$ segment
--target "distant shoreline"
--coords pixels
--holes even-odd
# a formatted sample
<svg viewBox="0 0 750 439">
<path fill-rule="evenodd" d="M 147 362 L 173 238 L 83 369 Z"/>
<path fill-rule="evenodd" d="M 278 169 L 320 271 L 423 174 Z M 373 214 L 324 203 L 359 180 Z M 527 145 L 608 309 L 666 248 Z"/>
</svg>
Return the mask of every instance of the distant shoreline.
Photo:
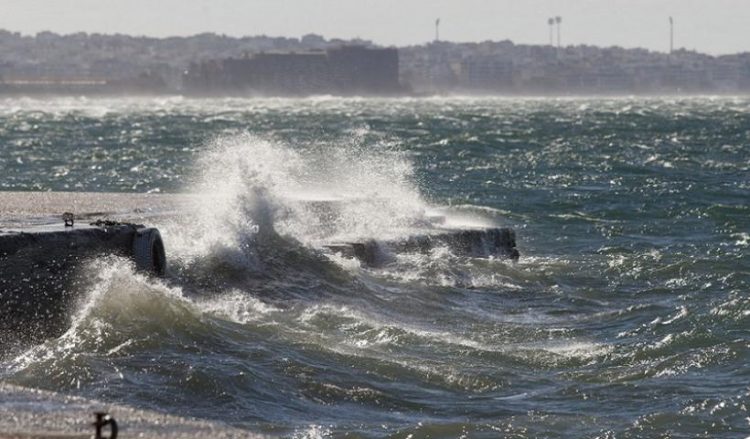
<svg viewBox="0 0 750 439">
<path fill-rule="evenodd" d="M 691 92 L 685 93 L 675 92 L 633 93 L 536 93 L 529 92 L 509 93 L 450 92 L 438 93 L 411 93 L 380 95 L 344 95 L 322 94 L 292 95 L 249 94 L 190 94 L 175 92 L 104 91 L 96 92 L 49 92 L 45 91 L 31 92 L 0 92 L 0 99 L 47 99 L 70 98 L 102 99 L 153 98 L 180 98 L 200 100 L 221 99 L 245 99 L 249 100 L 286 99 L 292 100 L 319 99 L 349 99 L 353 100 L 362 99 L 463 99 L 494 99 L 542 99 L 546 98 L 559 99 L 616 99 L 639 98 L 737 98 L 750 97 L 750 91 L 736 92 Z"/>
<path fill-rule="evenodd" d="M 208 33 L 185 37 L 159 38 L 80 33 L 64 35 L 44 31 L 32 36 L 0 30 L 0 94 L 76 94 L 91 95 L 124 93 L 174 94 L 192 92 L 184 81 L 196 72 L 191 67 L 206 66 L 202 88 L 210 95 L 229 83 L 228 95 L 243 91 L 243 86 L 269 87 L 265 93 L 247 92 L 258 95 L 329 91 L 332 87 L 318 87 L 317 82 L 330 80 L 332 76 L 321 72 L 313 61 L 294 64 L 301 56 L 356 46 L 374 49 L 382 47 L 367 40 L 326 38 L 312 33 L 299 38 L 259 36 L 233 37 Z M 398 48 L 397 80 L 403 87 L 421 95 L 452 93 L 469 94 L 563 96 L 578 95 L 719 94 L 750 93 L 750 52 L 715 56 L 678 48 L 671 53 L 618 47 L 530 45 L 505 40 L 467 43 L 436 41 Z M 280 67 L 258 79 L 249 73 L 241 78 L 227 78 L 230 65 L 238 65 L 259 57 L 266 57 L 265 68 L 272 65 L 271 58 L 287 62 L 303 80 L 279 78 Z M 360 58 L 359 74 L 366 75 L 384 64 L 373 56 Z"/>
</svg>

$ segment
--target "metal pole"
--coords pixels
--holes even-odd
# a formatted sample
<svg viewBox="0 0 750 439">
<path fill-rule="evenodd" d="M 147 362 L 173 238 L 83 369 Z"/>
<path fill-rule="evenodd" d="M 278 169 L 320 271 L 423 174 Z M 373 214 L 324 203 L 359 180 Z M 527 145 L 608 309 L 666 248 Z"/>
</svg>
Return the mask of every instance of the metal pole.
<svg viewBox="0 0 750 439">
<path fill-rule="evenodd" d="M 548 19 L 549 39 L 549 44 L 550 46 L 554 46 L 553 28 L 554 28 L 554 19 L 550 18 Z"/>
<path fill-rule="evenodd" d="M 674 24 L 673 19 L 670 15 L 669 19 L 670 27 L 670 52 L 668 53 L 672 54 L 673 53 L 674 45 Z"/>
</svg>

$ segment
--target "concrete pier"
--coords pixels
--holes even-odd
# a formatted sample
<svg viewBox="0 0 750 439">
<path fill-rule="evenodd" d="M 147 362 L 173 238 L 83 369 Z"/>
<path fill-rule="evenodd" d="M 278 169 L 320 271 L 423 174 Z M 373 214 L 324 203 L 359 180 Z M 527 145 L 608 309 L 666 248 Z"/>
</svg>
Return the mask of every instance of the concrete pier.
<svg viewBox="0 0 750 439">
<path fill-rule="evenodd" d="M 366 265 L 376 267 L 388 262 L 393 254 L 404 253 L 427 253 L 437 247 L 447 247 L 454 255 L 481 258 L 496 257 L 516 260 L 520 257 L 516 245 L 515 231 L 507 228 L 487 228 L 452 231 L 442 230 L 411 236 L 398 240 L 383 241 L 373 240 L 366 240 L 358 242 L 334 243 L 324 246 L 329 250 L 347 257 L 356 258 Z"/>
<path fill-rule="evenodd" d="M 112 254 L 134 259 L 136 268 L 158 274 L 164 273 L 166 262 L 164 246 L 157 231 L 140 226 L 191 212 L 190 205 L 201 200 L 200 196 L 188 194 L 174 195 L 106 193 L 28 192 L 0 192 L 0 319 L 0 347 L 11 341 L 36 340 L 55 335 L 66 327 L 71 307 L 75 305 L 84 281 L 78 268 L 85 261 Z M 394 239 L 364 239 L 353 242 L 333 242 L 322 245 L 321 251 L 337 253 L 360 260 L 365 265 L 375 267 L 388 263 L 398 253 L 426 253 L 438 247 L 447 247 L 454 255 L 481 258 L 496 257 L 514 260 L 519 257 L 514 230 L 506 228 L 484 228 L 452 229 L 444 227 L 444 217 L 425 217 L 422 222 L 416 224 L 411 235 Z M 341 208 L 340 201 L 309 201 L 310 209 L 325 218 L 335 218 Z M 63 212 L 74 212 L 75 226 L 65 228 L 62 216 Z M 91 224 L 94 220 L 103 218 L 111 221 Z"/>
<path fill-rule="evenodd" d="M 77 223 L 87 223 L 103 217 L 123 222 L 150 224 L 154 218 L 177 214 L 192 198 L 192 195 L 176 194 L 98 193 L 84 192 L 0 192 L 0 230 L 27 227 L 31 225 L 42 225 L 62 223 L 61 215 L 65 212 L 75 213 Z"/>
<path fill-rule="evenodd" d="M 72 307 L 76 305 L 78 284 L 84 281 L 80 268 L 82 263 L 106 255 L 117 255 L 133 259 L 138 269 L 157 275 L 162 275 L 166 266 L 164 247 L 156 230 L 147 228 L 141 225 L 110 222 L 101 222 L 93 224 L 67 226 L 63 225 L 34 226 L 18 230 L 0 231 L 0 332 L 0 344 L 7 337 L 17 342 L 27 338 L 34 340 L 58 333 L 65 327 Z M 153 244 L 153 233 L 159 241 Z"/>
<path fill-rule="evenodd" d="M 161 215 L 178 206 L 180 197 L 162 197 L 138 194 L 104 194 L 17 192 L 0 192 L 0 305 L 0 346 L 7 348 L 13 345 L 36 341 L 59 334 L 67 327 L 72 307 L 76 306 L 85 276 L 80 269 L 84 262 L 106 255 L 117 255 L 133 259 L 138 268 L 158 275 L 163 274 L 166 264 L 164 248 L 157 231 L 139 224 L 104 221 L 89 223 L 94 218 L 118 218 L 122 220 L 147 219 L 149 215 Z M 72 216 L 74 225 L 64 226 L 63 212 L 77 212 Z"/>
</svg>

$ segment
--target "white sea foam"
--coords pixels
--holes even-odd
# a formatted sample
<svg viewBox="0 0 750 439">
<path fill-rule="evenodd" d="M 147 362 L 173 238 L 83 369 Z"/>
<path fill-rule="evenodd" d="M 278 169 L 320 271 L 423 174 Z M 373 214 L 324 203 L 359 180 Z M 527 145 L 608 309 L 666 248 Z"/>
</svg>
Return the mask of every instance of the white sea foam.
<svg viewBox="0 0 750 439">
<path fill-rule="evenodd" d="M 207 300 L 203 300 L 199 302 L 202 311 L 225 317 L 237 323 L 245 323 L 262 320 L 271 314 L 282 312 L 283 310 L 270 304 L 265 303 L 249 294 L 239 290 L 234 290 L 219 296 L 214 296 Z"/>
<path fill-rule="evenodd" d="M 323 439 L 332 436 L 332 431 L 328 428 L 321 425 L 310 425 L 305 429 L 295 431 L 291 438 L 298 439 Z"/>
<path fill-rule="evenodd" d="M 198 194 L 195 203 L 182 220 L 165 227 L 173 254 L 188 261 L 202 255 L 214 253 L 222 249 L 245 249 L 254 238 L 252 231 L 275 231 L 312 246 L 326 242 L 368 238 L 384 238 L 402 234 L 420 220 L 426 207 L 414 182 L 411 164 L 400 153 L 386 147 L 379 149 L 375 146 L 367 150 L 357 145 L 321 145 L 295 148 L 278 141 L 263 139 L 247 134 L 217 138 L 197 163 L 196 183 L 187 190 Z"/>
<path fill-rule="evenodd" d="M 277 233 L 315 249 L 323 249 L 327 243 L 360 241 L 365 239 L 388 240 L 440 230 L 496 227 L 502 211 L 464 204 L 455 207 L 430 205 L 421 197 L 410 160 L 386 141 L 365 146 L 363 139 L 369 132 L 366 126 L 351 131 L 351 138 L 337 143 L 320 143 L 292 145 L 270 138 L 262 138 L 246 133 L 217 137 L 197 161 L 193 182 L 185 190 L 194 194 L 193 201 L 179 218 L 160 225 L 173 265 L 197 272 L 225 267 L 238 272 L 264 271 L 257 245 L 270 234 Z M 427 255 L 401 255 L 392 269 L 373 273 L 407 282 L 435 281 L 440 285 L 477 287 L 498 286 L 518 288 L 508 277 L 497 273 L 490 267 L 472 267 L 457 271 L 448 266 L 455 262 L 443 249 L 437 248 Z M 330 260 L 346 270 L 355 271 L 361 268 L 357 261 L 332 255 Z"/>
</svg>

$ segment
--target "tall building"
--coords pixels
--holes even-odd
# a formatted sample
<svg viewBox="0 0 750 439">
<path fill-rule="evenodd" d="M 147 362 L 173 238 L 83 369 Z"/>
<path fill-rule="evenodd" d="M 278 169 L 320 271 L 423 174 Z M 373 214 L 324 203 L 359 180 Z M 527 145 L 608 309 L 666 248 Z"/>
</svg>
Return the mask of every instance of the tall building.
<svg viewBox="0 0 750 439">
<path fill-rule="evenodd" d="M 202 93 L 231 93 L 267 95 L 291 95 L 336 94 L 344 95 L 393 94 L 400 92 L 398 51 L 394 48 L 370 48 L 363 46 L 342 46 L 324 51 L 261 53 L 250 56 L 193 64 L 184 76 L 184 85 L 187 92 Z"/>
</svg>

